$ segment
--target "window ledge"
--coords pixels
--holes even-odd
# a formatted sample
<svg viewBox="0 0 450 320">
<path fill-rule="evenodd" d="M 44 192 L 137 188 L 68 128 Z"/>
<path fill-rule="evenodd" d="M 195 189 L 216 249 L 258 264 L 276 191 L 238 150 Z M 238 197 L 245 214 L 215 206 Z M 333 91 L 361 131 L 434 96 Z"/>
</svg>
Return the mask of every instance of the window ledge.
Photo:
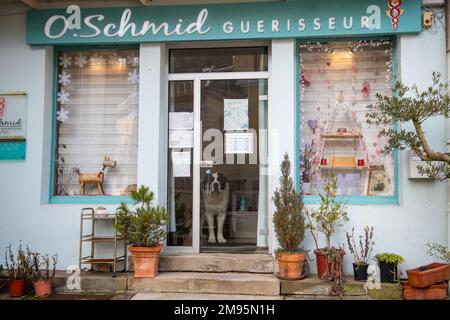
<svg viewBox="0 0 450 320">
<path fill-rule="evenodd" d="M 399 200 L 397 196 L 350 196 L 348 200 L 347 205 L 399 205 Z M 304 195 L 303 200 L 304 204 L 311 205 L 318 205 L 321 201 L 320 196 L 308 196 Z"/>
<path fill-rule="evenodd" d="M 121 202 L 125 202 L 127 204 L 132 204 L 133 200 L 128 196 L 52 196 L 49 200 L 49 204 L 115 204 L 119 205 Z"/>
</svg>

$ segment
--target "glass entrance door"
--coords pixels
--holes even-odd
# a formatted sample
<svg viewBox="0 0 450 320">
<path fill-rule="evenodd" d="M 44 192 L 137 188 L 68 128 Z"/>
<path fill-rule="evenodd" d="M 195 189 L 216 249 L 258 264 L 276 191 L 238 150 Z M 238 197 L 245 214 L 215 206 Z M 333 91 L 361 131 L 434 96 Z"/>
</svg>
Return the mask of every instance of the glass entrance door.
<svg viewBox="0 0 450 320">
<path fill-rule="evenodd" d="M 266 131 L 267 125 L 267 79 L 232 79 L 228 80 L 201 80 L 201 144 L 202 154 L 200 166 L 200 252 L 253 252 L 257 250 L 258 242 L 258 219 L 260 224 L 267 219 L 267 177 L 264 166 L 267 155 Z"/>
<path fill-rule="evenodd" d="M 167 251 L 175 253 L 218 252 L 253 252 L 260 248 L 268 248 L 267 146 L 268 69 L 267 46 L 253 48 L 180 49 L 170 50 L 168 116 L 168 208 L 170 217 L 167 244 Z"/>
</svg>

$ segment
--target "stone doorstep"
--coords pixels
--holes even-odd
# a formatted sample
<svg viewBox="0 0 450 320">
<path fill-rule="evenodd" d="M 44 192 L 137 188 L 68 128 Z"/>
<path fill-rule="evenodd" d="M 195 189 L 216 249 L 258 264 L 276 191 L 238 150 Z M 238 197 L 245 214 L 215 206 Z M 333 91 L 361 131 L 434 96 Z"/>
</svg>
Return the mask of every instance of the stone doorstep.
<svg viewBox="0 0 450 320">
<path fill-rule="evenodd" d="M 319 280 L 315 274 L 310 277 L 302 280 L 296 281 L 280 280 L 281 287 L 280 291 L 282 295 L 303 296 L 327 296 L 330 288 L 330 282 L 323 280 Z M 363 282 L 358 282 L 351 280 L 347 278 L 344 283 L 345 296 L 367 296 L 367 291 Z"/>
<path fill-rule="evenodd" d="M 177 273 L 168 272 L 164 273 L 160 273 L 158 277 L 152 279 L 146 278 L 130 278 L 128 284 L 128 288 L 133 291 L 140 293 L 144 292 L 149 293 L 165 292 L 178 293 L 238 294 L 255 295 L 280 295 L 280 283 L 278 279 L 271 274 L 230 273 L 209 273 L 179 272 Z"/>
<path fill-rule="evenodd" d="M 82 272 L 81 279 L 81 291 L 72 291 L 67 289 L 66 282 L 69 275 L 63 272 L 58 272 L 54 280 L 54 286 L 57 292 L 64 293 L 70 292 L 75 293 L 83 292 L 88 293 L 113 293 L 117 294 L 129 292 L 156 293 L 172 292 L 173 293 L 196 293 L 229 294 L 270 295 L 280 295 L 280 283 L 278 279 L 271 274 L 227 273 L 204 273 L 170 272 L 161 273 L 155 278 L 134 278 L 131 273 L 118 273 L 116 277 L 112 277 L 112 273 L 102 273 Z"/>
<path fill-rule="evenodd" d="M 268 254 L 230 254 L 222 253 L 218 254 L 212 253 L 201 253 L 203 254 L 185 255 L 163 255 L 160 257 L 159 268 L 159 272 L 218 272 L 216 273 L 229 272 L 255 273 L 264 274 L 274 274 L 274 259 L 272 255 Z M 133 260 L 129 255 L 129 271 L 133 271 Z"/>
</svg>

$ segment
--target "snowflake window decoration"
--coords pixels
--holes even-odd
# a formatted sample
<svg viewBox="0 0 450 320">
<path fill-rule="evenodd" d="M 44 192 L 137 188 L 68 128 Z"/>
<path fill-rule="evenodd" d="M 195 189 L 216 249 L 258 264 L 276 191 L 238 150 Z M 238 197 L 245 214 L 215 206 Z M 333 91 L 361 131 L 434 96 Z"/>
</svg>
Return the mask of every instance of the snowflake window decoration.
<svg viewBox="0 0 450 320">
<path fill-rule="evenodd" d="M 132 89 L 128 91 L 128 99 L 132 100 L 133 101 L 137 101 L 137 100 L 139 96 L 139 90 L 138 92 L 137 88 L 132 88 Z"/>
<path fill-rule="evenodd" d="M 59 80 L 58 81 L 62 86 L 66 86 L 71 83 L 71 74 L 66 73 L 66 71 L 63 71 L 62 73 L 58 75 Z"/>
<path fill-rule="evenodd" d="M 57 112 L 57 120 L 63 122 L 65 122 L 69 117 L 68 118 L 69 111 L 64 109 L 64 108 L 60 107 L 62 108 L 58 111 Z"/>
<path fill-rule="evenodd" d="M 74 65 L 78 66 L 79 68 L 83 68 L 87 63 L 87 57 L 81 54 L 78 54 L 74 59 Z"/>
<path fill-rule="evenodd" d="M 65 104 L 69 102 L 69 99 L 70 93 L 64 90 L 66 89 L 62 88 L 61 87 L 61 91 L 58 93 L 57 94 L 57 101 L 61 103 L 59 104 Z"/>
<path fill-rule="evenodd" d="M 63 55 L 59 57 L 60 63 L 59 61 L 59 65 L 65 68 L 66 68 L 72 65 L 72 57 L 67 55 L 68 54 L 63 54 Z"/>
<path fill-rule="evenodd" d="M 120 58 L 117 54 L 113 54 L 108 57 L 108 64 L 110 65 L 114 65 L 119 63 L 119 58 Z"/>
<path fill-rule="evenodd" d="M 128 55 L 127 58 L 127 64 L 132 65 L 134 67 L 136 67 L 139 63 L 139 57 L 133 54 L 134 55 Z"/>
<path fill-rule="evenodd" d="M 139 76 L 136 69 L 134 69 L 133 72 L 129 72 L 128 75 L 128 82 L 130 82 L 132 84 L 137 84 L 139 81 Z"/>
</svg>

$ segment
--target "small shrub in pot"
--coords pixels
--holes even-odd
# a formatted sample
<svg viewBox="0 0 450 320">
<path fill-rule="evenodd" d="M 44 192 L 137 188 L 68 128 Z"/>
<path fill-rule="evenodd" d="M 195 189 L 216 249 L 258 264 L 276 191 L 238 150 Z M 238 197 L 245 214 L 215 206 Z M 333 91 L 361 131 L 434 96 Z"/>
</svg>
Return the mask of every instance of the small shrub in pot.
<svg viewBox="0 0 450 320">
<path fill-rule="evenodd" d="M 375 255 L 375 259 L 379 262 L 381 282 L 395 282 L 399 279 L 398 274 L 398 264 L 404 263 L 404 258 L 398 254 L 392 253 L 380 253 Z"/>
<path fill-rule="evenodd" d="M 57 261 L 57 256 L 56 254 L 51 257 L 48 254 L 42 255 L 36 252 L 31 252 L 32 260 L 32 274 L 33 284 L 35 291 L 35 297 L 40 298 L 44 298 L 49 297 L 52 293 L 52 279 L 55 277 Z M 52 263 L 52 268 L 49 267 Z M 50 258 L 52 261 L 50 264 Z"/>
<path fill-rule="evenodd" d="M 124 203 L 117 209 L 118 215 L 115 227 L 119 236 L 124 238 L 130 246 L 129 250 L 133 256 L 135 269 L 134 274 L 135 277 L 155 277 L 158 273 L 158 266 L 160 253 L 163 247 L 163 242 L 167 234 L 168 215 L 166 208 L 151 205 L 154 196 L 149 187 L 142 186 L 137 190 L 132 192 L 131 196 L 134 201 L 134 208 L 130 208 Z"/>
<path fill-rule="evenodd" d="M 279 278 L 292 280 L 304 278 L 304 267 L 306 256 L 300 245 L 304 238 L 304 233 L 305 229 L 304 220 L 302 195 L 295 191 L 293 180 L 290 175 L 291 165 L 288 155 L 285 154 L 281 167 L 280 187 L 275 192 L 273 198 L 274 204 L 276 208 L 273 218 L 274 226 L 277 240 L 280 246 L 276 251 L 276 255 L 279 267 Z"/>
<path fill-rule="evenodd" d="M 367 226 L 364 229 L 364 235 L 357 236 L 358 240 L 355 241 L 354 227 L 350 235 L 347 231 L 346 235 L 347 241 L 347 245 L 354 258 L 353 266 L 354 274 L 354 279 L 357 281 L 366 281 L 368 276 L 367 271 L 369 265 L 368 262 L 375 243 L 373 240 L 373 236 L 374 228 Z"/>
<path fill-rule="evenodd" d="M 31 252 L 28 246 L 27 246 L 25 251 L 20 242 L 15 255 L 10 244 L 6 247 L 5 258 L 5 266 L 8 272 L 9 284 L 9 292 L 11 297 L 20 297 L 25 295 L 27 290 L 27 283 L 31 278 Z"/>
</svg>

